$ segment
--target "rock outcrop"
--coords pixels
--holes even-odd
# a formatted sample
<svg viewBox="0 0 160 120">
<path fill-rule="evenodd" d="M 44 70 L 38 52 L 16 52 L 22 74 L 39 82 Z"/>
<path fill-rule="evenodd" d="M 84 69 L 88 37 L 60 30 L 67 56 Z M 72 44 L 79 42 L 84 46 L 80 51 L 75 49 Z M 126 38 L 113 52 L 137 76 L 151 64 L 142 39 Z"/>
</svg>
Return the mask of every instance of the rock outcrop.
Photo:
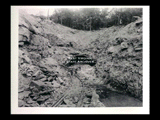
<svg viewBox="0 0 160 120">
<path fill-rule="evenodd" d="M 141 30 L 142 26 L 142 20 L 140 21 L 141 25 L 141 26 L 137 27 L 137 23 L 139 23 L 139 21 L 134 22 L 128 25 L 118 32 L 116 38 L 112 39 L 109 39 L 106 43 L 106 41 L 101 43 L 101 44 L 96 45 L 97 47 L 101 47 L 100 51 L 95 53 L 98 58 L 99 58 L 97 63 L 96 66 L 96 72 L 97 76 L 103 79 L 104 83 L 104 84 L 108 84 L 118 91 L 122 91 L 123 93 L 127 93 L 142 100 L 143 86 L 143 79 L 142 81 L 143 76 L 142 67 L 143 69 L 142 62 L 143 42 L 142 37 L 142 33 L 139 33 L 135 31 Z M 119 37 L 120 33 L 124 33 L 123 37 Z M 105 46 L 102 45 L 104 44 Z"/>
<path fill-rule="evenodd" d="M 58 27 L 55 28 L 56 24 L 50 21 L 46 20 L 42 20 L 38 17 L 32 16 L 25 13 L 20 13 L 19 16 L 19 55 L 18 70 L 19 70 L 18 105 L 20 107 L 53 107 L 56 102 L 63 96 L 67 89 L 71 87 L 72 83 L 74 88 L 76 85 L 77 91 L 73 88 L 67 98 L 64 98 L 63 102 L 61 106 L 74 107 L 78 104 L 80 95 L 81 92 L 79 80 L 72 82 L 70 76 L 71 73 L 61 66 L 66 61 L 67 57 L 72 56 L 69 54 L 77 51 L 73 48 L 76 47 L 76 42 L 72 41 L 68 41 L 63 37 L 59 34 L 60 32 Z M 82 102 L 81 107 L 86 105 L 82 105 L 87 103 L 89 107 L 89 105 L 85 98 Z M 76 92 L 73 97 L 74 90 Z M 73 31 L 68 33 L 73 34 Z M 90 99 L 92 98 L 87 98 Z"/>
<path fill-rule="evenodd" d="M 59 105 L 59 107 L 105 107 L 99 100 L 99 96 L 96 92 L 95 86 L 103 84 L 109 86 L 115 90 L 130 94 L 138 98 L 142 99 L 142 90 L 143 86 L 142 77 L 142 56 L 143 48 L 141 26 L 142 28 L 142 22 L 132 23 L 124 28 L 123 27 L 124 31 L 114 32 L 109 29 L 109 32 L 113 32 L 113 37 L 109 37 L 109 35 L 106 35 L 106 31 L 96 32 L 88 32 L 80 31 L 65 27 L 55 23 L 49 20 L 41 19 L 40 17 L 29 15 L 25 13 L 20 12 L 19 17 L 19 49 L 18 74 L 19 78 L 18 85 L 18 107 L 53 107 Z M 68 58 L 81 53 L 85 53 L 89 55 L 94 57 L 97 61 L 95 66 L 84 65 L 80 66 L 78 65 L 65 67 L 64 65 Z M 135 33 L 134 37 L 125 36 L 126 35 Z M 124 37 L 117 33 L 121 32 L 124 36 Z M 58 100 L 62 100 L 60 101 L 57 103 Z"/>
</svg>

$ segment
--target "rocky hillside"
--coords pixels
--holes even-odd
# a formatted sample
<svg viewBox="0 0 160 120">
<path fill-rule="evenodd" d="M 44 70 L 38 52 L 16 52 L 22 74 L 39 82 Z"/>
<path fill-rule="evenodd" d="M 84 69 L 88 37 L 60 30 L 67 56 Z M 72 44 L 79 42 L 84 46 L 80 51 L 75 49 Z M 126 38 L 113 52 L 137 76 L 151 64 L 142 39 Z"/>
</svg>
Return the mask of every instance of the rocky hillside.
<svg viewBox="0 0 160 120">
<path fill-rule="evenodd" d="M 122 91 L 123 93 L 127 93 L 142 100 L 143 81 L 142 80 L 143 75 L 142 68 L 143 68 L 142 63 L 142 52 L 143 48 L 142 31 L 142 19 L 138 19 L 138 20 L 134 22 L 127 25 L 128 26 L 111 27 L 108 29 L 104 29 L 99 38 L 90 44 L 92 50 L 94 51 L 95 55 L 98 59 L 98 61 L 96 65 L 96 71 L 97 77 L 102 79 L 107 86 L 111 86 L 119 91 Z"/>
<path fill-rule="evenodd" d="M 18 106 L 21 107 L 91 107 L 98 107 L 105 106 L 99 100 L 99 96 L 96 92 L 96 88 L 95 85 L 104 85 L 109 89 L 120 91 L 124 93 L 128 93 L 140 99 L 142 98 L 142 85 L 143 87 L 142 78 L 142 20 L 137 21 L 126 26 L 112 27 L 104 29 L 97 31 L 87 31 L 89 32 L 69 28 L 53 22 L 49 20 L 43 20 L 38 17 L 32 16 L 25 13 L 19 12 L 19 57 L 18 68 L 19 72 L 18 93 Z M 87 65 L 78 65 L 67 67 L 64 65 L 67 59 L 76 53 L 81 54 L 87 54 L 98 60 L 97 63 L 94 67 Z"/>
<path fill-rule="evenodd" d="M 61 106 L 66 107 L 64 106 L 72 107 L 79 106 L 77 107 L 85 106 L 83 107 L 94 106 L 103 106 L 103 104 L 99 102 L 98 97 L 94 90 L 91 88 L 87 88 L 83 85 L 82 81 L 79 80 L 86 76 L 85 75 L 76 77 L 74 74 L 76 67 L 67 68 L 63 65 L 67 59 L 71 54 L 78 53 L 82 52 L 77 50 L 80 46 L 75 38 L 80 39 L 80 38 L 73 36 L 78 32 L 81 34 L 85 32 L 79 31 L 66 27 L 54 23 L 48 20 L 41 20 L 40 18 L 29 15 L 24 13 L 20 13 L 19 18 L 19 64 L 18 62 L 19 70 L 19 81 L 18 86 L 19 84 L 18 93 L 19 91 L 18 97 L 19 107 L 35 107 L 39 106 L 39 107 L 43 106 L 48 107 Z"/>
</svg>

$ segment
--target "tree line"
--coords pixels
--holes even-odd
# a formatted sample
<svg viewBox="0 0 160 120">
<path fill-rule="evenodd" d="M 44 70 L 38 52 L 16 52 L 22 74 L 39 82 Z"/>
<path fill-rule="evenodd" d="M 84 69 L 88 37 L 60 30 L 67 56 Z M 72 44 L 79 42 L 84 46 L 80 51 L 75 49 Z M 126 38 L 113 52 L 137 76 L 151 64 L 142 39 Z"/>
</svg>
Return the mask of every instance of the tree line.
<svg viewBox="0 0 160 120">
<path fill-rule="evenodd" d="M 54 13 L 48 17 L 51 20 L 56 23 L 58 23 L 75 29 L 84 30 L 98 30 L 101 28 L 109 27 L 115 25 L 125 25 L 132 22 L 136 20 L 136 18 L 137 16 L 142 17 L 142 8 L 114 8 L 110 9 L 106 8 L 82 8 L 76 9 L 62 8 L 58 8 L 60 9 L 56 9 Z M 136 17 L 134 17 L 135 15 Z"/>
</svg>

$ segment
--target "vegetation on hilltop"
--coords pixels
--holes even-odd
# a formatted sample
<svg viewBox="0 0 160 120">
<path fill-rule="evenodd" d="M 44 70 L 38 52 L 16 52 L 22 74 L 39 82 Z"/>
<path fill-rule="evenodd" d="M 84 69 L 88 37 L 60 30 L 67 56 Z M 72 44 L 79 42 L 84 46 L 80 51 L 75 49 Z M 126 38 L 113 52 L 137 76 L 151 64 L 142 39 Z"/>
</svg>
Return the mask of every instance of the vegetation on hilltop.
<svg viewBox="0 0 160 120">
<path fill-rule="evenodd" d="M 132 22 L 136 20 L 138 16 L 141 17 L 142 15 L 142 8 L 115 8 L 111 9 L 105 8 L 82 8 L 77 10 L 66 8 L 58 8 L 60 9 L 56 9 L 54 13 L 48 18 L 56 23 L 57 23 L 73 28 L 81 30 L 97 30 L 101 28 L 108 27 L 115 25 L 125 25 Z"/>
</svg>

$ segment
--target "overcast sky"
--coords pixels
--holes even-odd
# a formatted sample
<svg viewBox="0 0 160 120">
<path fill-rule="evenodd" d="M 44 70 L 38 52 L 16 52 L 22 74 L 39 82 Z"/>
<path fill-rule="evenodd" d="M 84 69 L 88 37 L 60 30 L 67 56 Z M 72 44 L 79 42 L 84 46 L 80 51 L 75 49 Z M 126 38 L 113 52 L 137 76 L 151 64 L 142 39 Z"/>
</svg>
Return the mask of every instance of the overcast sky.
<svg viewBox="0 0 160 120">
<path fill-rule="evenodd" d="M 93 7 L 98 8 L 116 8 L 114 7 L 118 8 L 123 7 L 125 6 L 19 6 L 19 8 L 24 10 L 25 11 L 29 14 L 38 15 L 42 15 L 47 16 L 48 9 L 49 11 L 49 15 L 52 15 L 55 9 L 58 8 L 70 8 L 74 9 L 85 8 L 83 7 L 87 8 L 85 7 L 90 8 L 88 7 L 93 8 Z M 127 7 L 129 7 L 128 5 Z"/>
<path fill-rule="evenodd" d="M 71 8 L 76 9 L 84 6 L 21 6 L 19 7 L 20 9 L 18 10 L 22 10 L 28 13 L 29 14 L 38 15 L 42 15 L 47 16 L 48 11 L 49 9 L 49 15 L 52 15 L 55 9 L 58 8 Z"/>
<path fill-rule="evenodd" d="M 19 6 L 20 10 L 23 9 L 23 11 L 25 11 L 29 14 L 38 15 L 42 14 L 41 15 L 47 16 L 48 8 L 49 10 L 49 15 L 53 14 L 54 10 L 57 8 L 69 8 L 76 9 L 82 8 L 86 7 L 84 8 L 88 7 L 86 8 L 91 7 L 91 8 L 96 7 L 97 8 L 98 7 L 102 8 L 103 7 L 107 7 L 105 6 Z"/>
<path fill-rule="evenodd" d="M 25 11 L 29 14 L 38 15 L 42 15 L 47 16 L 48 10 L 49 10 L 49 15 L 53 14 L 54 10 L 53 8 L 51 9 L 37 9 L 33 8 L 35 9 L 24 9 L 24 11 Z"/>
</svg>

